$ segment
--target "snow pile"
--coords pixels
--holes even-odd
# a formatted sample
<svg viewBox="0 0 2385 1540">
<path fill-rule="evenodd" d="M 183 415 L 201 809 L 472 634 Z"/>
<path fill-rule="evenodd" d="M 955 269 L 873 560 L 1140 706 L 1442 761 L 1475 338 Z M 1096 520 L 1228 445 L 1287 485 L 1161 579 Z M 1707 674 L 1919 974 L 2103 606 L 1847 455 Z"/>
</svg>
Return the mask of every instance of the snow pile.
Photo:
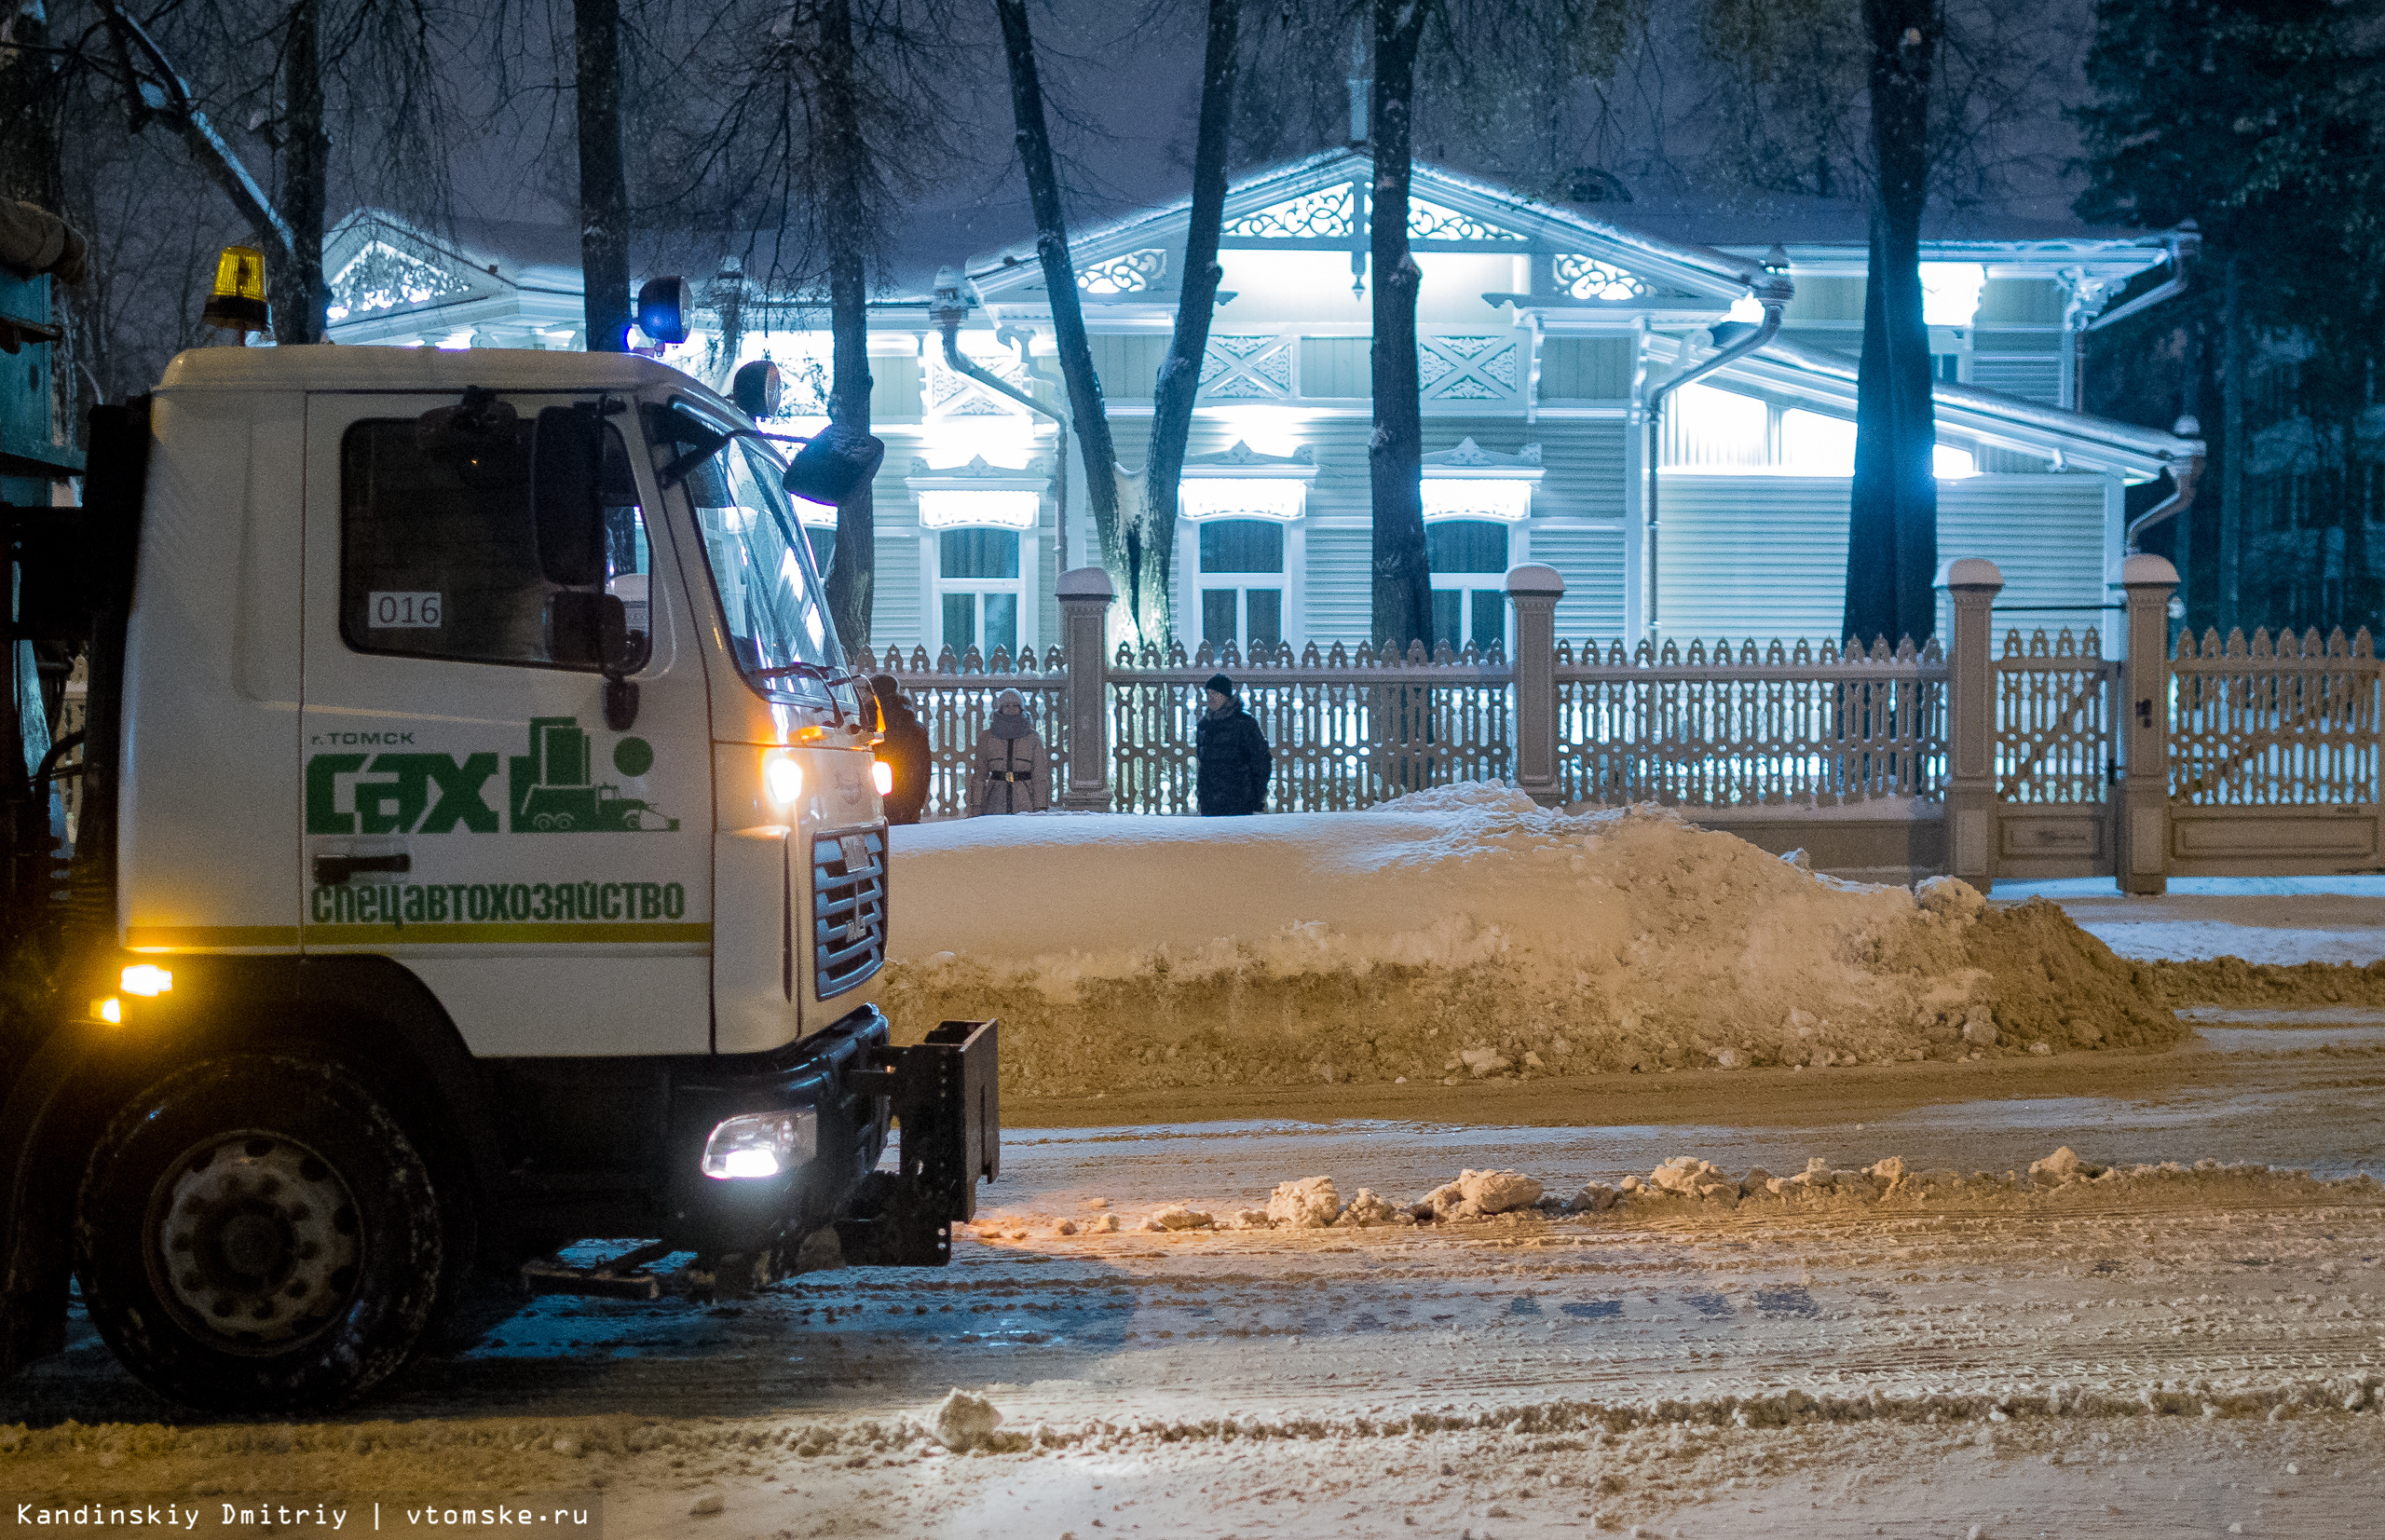
<svg viewBox="0 0 2385 1540">
<path fill-rule="evenodd" d="M 2259 1008 L 2340 1004 L 2369 1006 L 2385 1005 L 2385 962 L 2360 964 L 2334 962 L 2252 962 L 2232 955 L 2201 961 L 2155 961 L 2146 965 L 2167 1002 L 2174 1005 L 2204 1004 Z"/>
<path fill-rule="evenodd" d="M 1330 1226 L 1340 1218 L 1342 1207 L 1331 1178 L 1319 1176 L 1278 1184 L 1271 1196 L 1263 1217 L 1273 1224 L 1302 1228 L 1321 1228 Z"/>
<path fill-rule="evenodd" d="M 1411 1210 L 1415 1218 L 1447 1220 L 1484 1217 L 1528 1208 L 1539 1204 L 1545 1189 L 1539 1181 L 1510 1170 L 1478 1172 L 1467 1168 L 1454 1180 L 1430 1192 Z"/>
<path fill-rule="evenodd" d="M 2182 1033 L 2139 966 L 2120 961 L 2047 902 L 1993 910 L 1967 884 L 1937 878 L 1912 891 L 1833 880 L 1654 808 L 1564 815 L 1495 784 L 1441 787 L 1365 811 L 1225 820 L 1103 815 L 979 819 L 895 830 L 893 950 L 880 999 L 905 1029 L 942 1019 L 1002 1017 L 1004 1092 L 1045 1096 L 1172 1086 L 1410 1080 L 1863 1064 L 2073 1049 L 2163 1046 Z"/>
<path fill-rule="evenodd" d="M 934 1412 L 931 1425 L 934 1437 L 946 1448 L 958 1453 L 989 1445 L 1003 1417 L 988 1399 L 954 1387 Z"/>
</svg>

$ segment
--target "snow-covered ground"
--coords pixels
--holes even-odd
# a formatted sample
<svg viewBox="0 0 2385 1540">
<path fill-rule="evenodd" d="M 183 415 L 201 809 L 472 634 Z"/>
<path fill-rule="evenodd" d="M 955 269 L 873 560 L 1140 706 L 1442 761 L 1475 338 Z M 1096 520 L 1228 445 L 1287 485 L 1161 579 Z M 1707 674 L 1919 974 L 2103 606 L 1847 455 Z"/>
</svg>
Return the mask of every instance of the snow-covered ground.
<svg viewBox="0 0 2385 1540">
<path fill-rule="evenodd" d="M 2327 878 L 2171 879 L 2164 896 L 2122 896 L 2109 879 L 1997 883 L 1993 894 L 1997 903 L 2042 895 L 2060 904 L 2075 921 L 2125 957 L 2145 960 L 2187 960 L 2235 956 L 2255 963 L 2290 964 L 2307 962 L 2369 964 L 2385 959 L 2385 876 L 2347 876 Z"/>
</svg>

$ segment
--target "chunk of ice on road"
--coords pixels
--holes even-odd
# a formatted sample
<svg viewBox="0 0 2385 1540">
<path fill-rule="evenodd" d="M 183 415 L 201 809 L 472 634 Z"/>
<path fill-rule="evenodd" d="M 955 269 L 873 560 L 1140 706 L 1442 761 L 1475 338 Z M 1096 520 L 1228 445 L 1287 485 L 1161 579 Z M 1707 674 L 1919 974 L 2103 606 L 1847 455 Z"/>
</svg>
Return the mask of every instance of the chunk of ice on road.
<svg viewBox="0 0 2385 1540">
<path fill-rule="evenodd" d="M 1469 1168 L 1462 1171 L 1461 1178 L 1429 1192 L 1414 1208 L 1417 1219 L 1430 1217 L 1443 1220 L 1488 1216 L 1529 1207 L 1538 1203 L 1545 1190 L 1539 1181 L 1511 1170 L 1478 1171 Z"/>
<path fill-rule="evenodd" d="M 1148 1231 L 1172 1232 L 1212 1228 L 1215 1222 L 1213 1214 L 1193 1209 L 1185 1204 L 1178 1203 L 1156 1210 L 1145 1220 L 1143 1228 Z"/>
<path fill-rule="evenodd" d="M 1987 907 L 1987 898 L 1969 883 L 1951 876 L 1940 875 L 1923 879 L 1914 889 L 1916 903 L 1925 911 L 1960 920 L 1976 920 Z"/>
<path fill-rule="evenodd" d="M 1496 1049 L 1488 1046 L 1463 1049 L 1458 1057 L 1478 1079 L 1504 1071 L 1511 1067 L 1510 1061 Z"/>
<path fill-rule="evenodd" d="M 1349 1226 L 1373 1226 L 1395 1222 L 1399 1211 L 1370 1190 L 1361 1187 L 1342 1212 L 1339 1223 Z"/>
<path fill-rule="evenodd" d="M 951 1389 L 933 1415 L 931 1428 L 938 1441 L 953 1452 L 964 1452 L 988 1443 L 1003 1419 L 1002 1413 L 987 1398 L 956 1388 Z"/>
<path fill-rule="evenodd" d="M 1315 1176 L 1278 1184 L 1269 1200 L 1264 1217 L 1277 1223 L 1296 1228 L 1320 1228 L 1329 1226 L 1341 1216 L 1342 1205 L 1330 1176 Z"/>
<path fill-rule="evenodd" d="M 2084 1160 L 2065 1145 L 2047 1157 L 2033 1163 L 2028 1171 L 2030 1178 L 2043 1185 L 2059 1185 L 2081 1179 L 2092 1179 L 2102 1175 L 2106 1168 Z"/>
</svg>

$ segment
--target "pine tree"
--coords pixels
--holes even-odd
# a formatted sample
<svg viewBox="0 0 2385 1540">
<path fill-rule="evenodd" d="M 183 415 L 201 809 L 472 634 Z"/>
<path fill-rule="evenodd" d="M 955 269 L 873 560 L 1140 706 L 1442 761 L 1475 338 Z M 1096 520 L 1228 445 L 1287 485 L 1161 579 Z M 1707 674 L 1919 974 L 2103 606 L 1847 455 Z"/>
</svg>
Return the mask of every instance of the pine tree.
<svg viewBox="0 0 2385 1540">
<path fill-rule="evenodd" d="M 2219 403 L 2206 518 L 2216 525 L 2217 603 L 2198 602 L 2198 618 L 2217 624 L 2374 624 L 2385 601 L 2385 584 L 2372 569 L 2368 527 L 2378 513 L 2379 467 L 2358 429 L 2377 398 L 2385 285 L 2374 259 L 2385 192 L 2385 80 L 2373 39 L 2384 7 L 2376 0 L 2104 0 L 2085 71 L 2094 100 L 2075 114 L 2087 152 L 2088 188 L 2077 204 L 2082 217 L 2160 228 L 2192 219 L 2203 231 L 2205 290 L 2191 322 L 2218 334 L 2197 351 L 2217 360 Z M 2281 448 L 2255 460 L 2256 438 Z"/>
</svg>

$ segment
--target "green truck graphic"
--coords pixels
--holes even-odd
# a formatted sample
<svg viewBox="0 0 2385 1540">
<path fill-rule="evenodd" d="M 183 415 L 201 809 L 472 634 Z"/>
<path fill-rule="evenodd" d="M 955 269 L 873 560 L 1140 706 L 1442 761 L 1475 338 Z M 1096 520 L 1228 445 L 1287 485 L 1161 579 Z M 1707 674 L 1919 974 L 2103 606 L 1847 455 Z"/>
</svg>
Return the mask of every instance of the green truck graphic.
<svg viewBox="0 0 2385 1540">
<path fill-rule="evenodd" d="M 664 832 L 678 829 L 678 820 L 663 816 L 642 799 L 620 797 L 618 786 L 594 782 L 592 735 L 579 729 L 576 717 L 535 717 L 529 724 L 529 755 L 509 757 L 510 823 L 511 832 Z M 641 773 L 652 761 L 651 748 L 641 739 L 624 739 L 614 748 L 614 766 L 625 774 Z"/>
</svg>

